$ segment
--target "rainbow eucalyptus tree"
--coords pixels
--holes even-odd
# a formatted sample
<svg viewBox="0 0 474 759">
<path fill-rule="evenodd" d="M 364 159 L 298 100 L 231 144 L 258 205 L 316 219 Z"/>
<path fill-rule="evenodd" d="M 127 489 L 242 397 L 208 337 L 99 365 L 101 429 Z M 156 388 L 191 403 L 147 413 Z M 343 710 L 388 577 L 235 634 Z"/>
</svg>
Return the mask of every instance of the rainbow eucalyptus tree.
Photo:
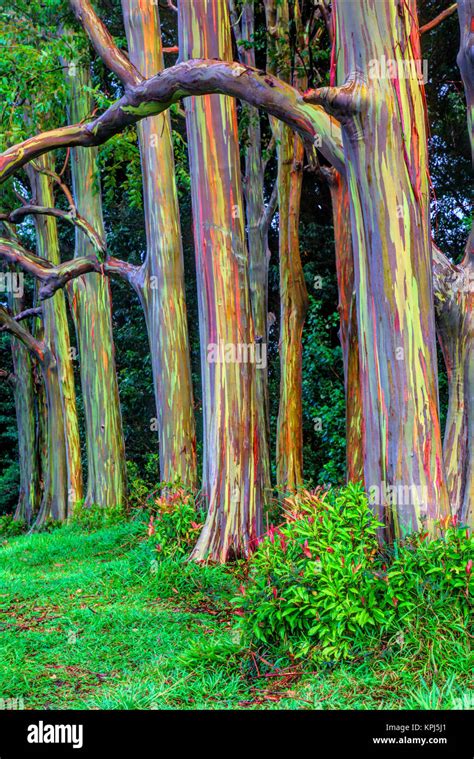
<svg viewBox="0 0 474 759">
<path fill-rule="evenodd" d="M 244 130 L 245 169 L 242 181 L 245 201 L 246 226 L 249 261 L 249 284 L 256 339 L 262 347 L 263 356 L 268 354 L 268 270 L 270 255 L 268 239 L 269 227 L 275 210 L 277 199 L 277 183 L 265 205 L 265 172 L 267 163 L 273 151 L 275 141 L 273 137 L 271 143 L 264 149 L 262 138 L 259 109 L 244 102 L 241 131 Z M 229 0 L 229 8 L 231 21 L 240 61 L 246 66 L 255 67 L 255 21 L 254 2 L 246 0 L 239 9 L 233 0 Z M 258 399 L 259 429 L 262 437 L 262 453 L 261 457 L 265 491 L 269 498 L 271 494 L 271 471 L 269 445 L 270 432 L 268 382 L 268 367 L 266 363 L 256 375 Z"/>
<path fill-rule="evenodd" d="M 40 365 L 46 396 L 47 425 L 46 437 L 47 461 L 44 474 L 45 478 L 41 503 L 35 524 L 40 525 L 49 517 L 58 520 L 65 520 L 68 514 L 68 481 L 67 460 L 64 431 L 63 411 L 58 367 L 58 363 L 48 344 L 35 338 L 4 309 L 0 307 L 0 324 L 2 328 L 10 333 L 13 339 L 20 341 L 29 352 L 31 356 Z"/>
<path fill-rule="evenodd" d="M 431 533 L 436 520 L 449 512 L 439 419 L 428 180 L 424 91 L 419 79 L 421 60 L 416 2 L 380 3 L 375 0 L 347 3 L 337 0 L 333 5 L 335 16 L 334 58 L 342 85 L 308 92 L 304 100 L 321 105 L 341 122 L 350 205 L 355 267 L 355 283 L 359 342 L 365 484 L 390 537 L 402 535 L 425 524 Z M 394 77 L 384 75 L 383 63 L 389 57 L 397 71 Z"/>
<path fill-rule="evenodd" d="M 196 442 L 187 319 L 185 297 L 183 256 L 170 116 L 167 112 L 141 121 L 137 124 L 142 167 L 147 253 L 144 263 L 134 283 L 144 310 L 150 345 L 156 404 L 159 440 L 160 474 L 163 481 L 172 482 L 177 479 L 193 488 L 197 483 Z M 164 69 L 158 5 L 144 0 L 122 0 L 122 5 L 130 59 L 145 79 Z"/>
<path fill-rule="evenodd" d="M 474 223 L 467 242 L 464 258 L 459 266 L 454 266 L 436 247 L 434 261 L 435 295 L 438 335 L 447 369 L 449 393 L 448 410 L 443 449 L 449 495 L 452 510 L 465 524 L 473 525 L 474 513 L 473 503 L 474 495 Z M 467 116 L 473 165 L 474 167 L 474 134 L 473 130 L 474 114 L 474 0 L 458 0 L 458 13 L 460 28 L 460 48 L 457 60 L 463 81 L 467 106 Z"/>
<path fill-rule="evenodd" d="M 245 235 L 239 150 L 235 102 L 221 95 L 185 101 L 191 182 L 200 328 L 203 399 L 204 455 L 203 488 L 209 507 L 207 519 L 192 555 L 193 559 L 223 561 L 230 557 L 246 555 L 261 531 L 263 490 L 262 459 L 263 436 L 259 432 L 259 422 L 256 374 L 256 361 L 258 347 L 256 339 L 250 296 L 248 254 Z M 232 50 L 228 10 L 224 0 L 201 0 L 191 3 L 184 1 L 179 2 L 179 46 L 181 59 L 204 57 L 231 60 Z"/>
<path fill-rule="evenodd" d="M 212 60 L 186 61 L 137 84 L 129 83 L 122 98 L 92 120 L 52 130 L 10 147 L 0 157 L 0 180 L 4 180 L 33 158 L 61 146 L 94 146 L 144 117 L 161 113 L 183 97 L 217 94 L 234 96 L 279 118 L 312 143 L 317 139 L 322 153 L 347 180 L 353 244 L 360 377 L 365 485 L 377 493 L 375 507 L 389 526 L 385 536 L 389 538 L 419 527 L 424 520 L 432 532 L 435 520 L 449 511 L 438 414 L 432 272 L 432 250 L 429 224 L 424 93 L 413 63 L 421 57 L 415 1 L 381 4 L 371 0 L 350 3 L 334 2 L 334 54 L 340 85 L 308 93 L 304 102 L 299 92 L 273 76 L 238 63 Z M 203 347 L 209 344 L 209 334 L 232 338 L 238 316 L 247 315 L 248 281 L 246 256 L 239 204 L 229 230 L 229 172 L 221 171 L 226 195 L 221 198 L 214 157 L 203 149 L 222 142 L 222 127 L 213 133 L 214 119 L 221 116 L 225 101 L 206 99 L 200 109 L 194 99 L 189 115 L 190 153 L 195 182 L 193 187 L 197 248 Z M 222 538 L 234 533 L 232 514 L 242 516 L 241 486 L 234 489 L 235 499 L 225 498 L 231 485 L 249 484 L 247 464 L 241 467 L 245 441 L 259 440 L 240 433 L 240 399 L 250 411 L 244 422 L 253 424 L 254 383 L 233 375 L 230 366 L 204 367 L 206 430 L 206 460 L 204 482 L 215 485 L 207 494 L 216 506 L 209 511 L 208 530 L 203 532 L 198 554 L 225 557 Z M 195 24 L 196 8 L 182 7 L 182 41 L 198 40 L 208 18 L 214 22 L 214 40 L 223 36 L 213 9 Z M 70 273 L 70 269 L 52 270 L 29 257 L 21 262 L 7 251 L 7 260 L 39 273 L 43 292 Z M 399 74 L 383 78 L 380 69 L 389 56 Z M 232 161 L 235 129 L 226 129 L 227 161 Z M 249 391 L 246 395 L 241 392 L 222 411 L 222 398 L 229 401 L 240 380 Z M 239 441 L 231 467 L 227 465 L 227 454 L 233 441 Z M 459 333 L 468 337 L 462 320 L 448 339 L 455 342 Z M 248 320 L 242 321 L 244 339 L 253 338 Z M 183 58 L 195 53 L 192 45 L 180 44 Z M 221 256 L 225 241 L 238 256 Z M 460 367 L 472 355 L 467 350 L 456 361 Z M 216 226 L 201 224 L 206 211 Z M 223 422 L 233 417 L 227 436 Z M 215 55 L 207 34 L 208 55 Z M 470 415 L 463 412 L 469 434 Z M 472 460 L 472 445 L 463 448 Z M 220 265 L 212 266 L 214 250 Z M 244 297 L 236 305 L 235 292 Z"/>
<path fill-rule="evenodd" d="M 49 461 L 58 456 L 58 471 L 62 468 L 61 461 L 63 447 L 66 462 L 67 482 L 67 506 L 58 508 L 59 518 L 67 518 L 75 503 L 82 499 L 83 492 L 81 454 L 71 347 L 64 292 L 60 290 L 43 304 L 43 320 L 44 338 L 54 359 L 48 362 L 43 371 L 44 381 L 51 383 L 52 387 L 47 389 L 48 411 L 52 416 L 49 422 L 49 426 L 59 425 L 63 430 L 63 442 L 60 450 L 56 450 L 59 431 L 53 430 L 49 432 L 49 445 L 54 445 L 48 452 Z M 45 208 L 53 208 L 55 204 L 53 188 L 54 164 L 52 156 L 48 154 L 39 158 L 34 166 L 28 166 L 27 171 L 31 186 L 34 205 Z M 56 219 L 52 216 L 41 214 L 34 214 L 38 256 L 56 265 L 60 264 L 59 242 Z M 40 522 L 48 518 L 48 513 L 42 508 L 38 516 Z M 56 403 L 58 391 L 60 403 Z M 48 502 L 43 499 L 43 506 Z"/>
<path fill-rule="evenodd" d="M 308 298 L 299 249 L 299 224 L 304 158 L 304 146 L 301 137 L 283 123 L 274 121 L 274 130 L 277 135 L 278 151 L 279 262 L 280 284 L 280 394 L 277 427 L 277 484 L 289 490 L 293 490 L 303 484 L 302 385 L 302 333 L 308 305 Z M 288 1 L 266 0 L 265 7 L 273 55 L 275 73 L 284 81 L 292 82 L 299 90 L 307 87 L 307 78 L 301 71 L 301 63 L 293 60 L 289 37 L 290 21 L 290 5 Z M 291 5 L 293 23 L 299 47 L 302 51 L 302 29 L 299 4 L 299 0 L 295 0 Z"/>
<path fill-rule="evenodd" d="M 79 353 L 82 394 L 84 406 L 87 458 L 87 487 L 85 505 L 97 504 L 104 507 L 123 505 L 126 492 L 126 474 L 124 440 L 115 359 L 112 325 L 111 297 L 109 279 L 93 272 L 72 280 L 68 287 L 70 304 L 75 326 Z M 76 148 L 71 151 L 71 170 L 74 202 L 71 210 L 73 215 L 83 217 L 101 240 L 105 240 L 101 201 L 100 180 L 97 164 L 97 149 Z M 68 91 L 68 111 L 70 119 L 80 121 L 92 111 L 90 74 L 87 67 L 75 64 L 65 68 Z M 89 235 L 75 224 L 75 257 L 80 258 L 102 253 Z"/>
<path fill-rule="evenodd" d="M 70 280 L 92 271 L 100 271 L 102 266 L 98 259 L 91 257 L 55 264 L 43 257 L 31 253 L 22 246 L 16 237 L 0 237 L 0 258 L 8 264 L 21 267 L 22 271 L 35 277 L 38 281 L 37 294 L 43 305 L 15 316 L 0 308 L 0 327 L 8 332 L 25 346 L 33 360 L 34 365 L 38 365 L 42 376 L 45 400 L 43 405 L 42 393 L 38 393 L 36 444 L 38 465 L 35 470 L 42 481 L 42 495 L 39 510 L 34 519 L 35 527 L 41 526 L 49 517 L 62 521 L 69 516 L 71 509 L 71 493 L 70 454 L 66 445 L 64 413 L 64 380 L 61 375 L 61 365 L 52 346 L 57 347 L 56 338 L 59 323 L 56 319 L 54 296 L 58 294 L 65 295 L 62 290 Z M 56 212 L 62 217 L 66 212 L 49 207 L 29 204 L 11 214 L 13 223 L 26 214 L 34 213 L 36 219 L 44 220 L 53 217 Z M 36 327 L 34 335 L 19 323 L 20 317 L 37 316 L 41 310 L 42 322 L 40 328 Z M 38 252 L 44 252 L 41 247 L 44 242 L 54 240 L 54 235 L 48 238 L 38 235 Z M 40 195 L 36 198 L 47 200 L 48 196 Z M 67 337 L 63 333 L 62 342 Z M 59 353 L 62 359 L 65 353 Z"/>
<path fill-rule="evenodd" d="M 150 346 L 158 428 L 161 479 L 166 482 L 178 480 L 189 486 L 195 486 L 197 477 L 195 427 L 184 283 L 184 270 L 170 117 L 166 112 L 138 123 L 143 182 L 147 253 L 141 268 L 115 261 L 112 273 L 124 278 L 136 291 L 144 311 Z M 69 0 L 73 10 L 89 36 L 97 52 L 117 75 L 127 89 L 162 70 L 163 64 L 158 5 L 140 0 L 123 0 L 122 5 L 130 59 L 116 46 L 110 34 L 87 0 Z"/>
<path fill-rule="evenodd" d="M 359 482 L 363 480 L 362 415 L 359 370 L 359 350 L 357 326 L 356 297 L 354 286 L 354 264 L 350 220 L 349 196 L 346 182 L 343 176 L 333 168 L 323 167 L 322 171 L 327 180 L 331 195 L 334 229 L 336 268 L 338 287 L 338 308 L 340 320 L 339 336 L 342 350 L 344 374 L 346 421 L 346 476 L 348 481 Z"/>
<path fill-rule="evenodd" d="M 32 356 L 22 342 L 12 336 L 11 345 L 13 372 L 8 378 L 13 388 L 18 434 L 19 484 L 19 498 L 15 513 L 15 519 L 24 520 L 30 525 L 38 510 L 40 501 L 40 474 L 36 437 L 36 421 L 35 388 Z M 15 297 L 10 293 L 9 304 L 10 310 L 14 318 L 18 318 L 23 311 L 24 297 Z"/>
</svg>

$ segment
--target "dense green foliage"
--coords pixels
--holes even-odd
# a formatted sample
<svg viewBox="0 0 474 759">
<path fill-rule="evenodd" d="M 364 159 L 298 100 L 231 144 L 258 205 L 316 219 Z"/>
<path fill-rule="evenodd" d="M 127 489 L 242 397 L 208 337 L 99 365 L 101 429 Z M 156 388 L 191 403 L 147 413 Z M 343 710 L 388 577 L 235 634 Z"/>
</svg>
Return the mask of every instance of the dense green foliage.
<svg viewBox="0 0 474 759">
<path fill-rule="evenodd" d="M 396 545 L 392 556 L 380 554 L 377 540 L 378 523 L 369 508 L 361 487 L 350 485 L 339 492 L 319 493 L 304 492 L 286 500 L 287 521 L 278 527 L 271 527 L 250 561 L 247 580 L 235 601 L 242 631 L 249 641 L 268 646 L 272 649 L 327 662 L 364 655 L 384 641 L 411 629 L 422 635 L 427 621 L 434 617 L 448 628 L 468 634 L 472 608 L 474 540 L 463 526 L 445 523 L 438 539 L 427 541 L 427 534 L 415 534 L 406 542 Z"/>
<path fill-rule="evenodd" d="M 470 649 L 466 623 L 469 600 L 464 591 L 472 583 L 466 562 L 468 545 L 463 532 L 451 525 L 443 538 L 430 544 L 418 537 L 400 549 L 379 577 L 377 600 L 387 621 L 384 629 L 352 620 L 360 635 L 361 650 L 346 661 L 341 656 L 347 635 L 354 637 L 346 609 L 344 622 L 346 637 L 335 637 L 339 648 L 328 651 L 315 669 L 311 657 L 294 658 L 291 649 L 302 645 L 305 634 L 297 632 L 294 643 L 279 635 L 277 645 L 264 644 L 251 633 L 255 608 L 262 607 L 267 625 L 272 598 L 274 611 L 282 601 L 270 592 L 267 604 L 261 599 L 270 565 L 290 609 L 295 567 L 300 566 L 314 589 L 332 574 L 337 592 L 374 585 L 373 520 L 368 514 L 360 491 L 353 490 L 311 497 L 304 494 L 287 504 L 292 520 L 264 539 L 247 574 L 246 565 L 202 566 L 187 562 L 182 551 L 182 530 L 189 504 L 184 497 L 174 502 L 184 521 L 174 521 L 174 538 L 167 532 L 167 550 L 157 551 L 158 530 L 149 536 L 150 511 L 136 511 L 131 521 L 108 514 L 109 527 L 75 522 L 44 534 L 4 538 L 0 551 L 0 589 L 2 618 L 0 642 L 0 689 L 4 698 L 23 699 L 25 708 L 161 709 L 166 708 L 334 709 L 347 708 L 468 708 L 472 702 Z M 327 638 L 340 625 L 327 608 L 327 596 L 319 590 L 310 600 L 325 621 L 318 634 Z M 343 569 L 335 539 L 343 540 L 347 558 L 364 564 L 351 578 Z M 354 521 L 363 527 L 365 540 L 350 541 L 350 531 Z M 235 614 L 233 597 L 248 609 L 245 619 Z M 335 547 L 334 553 L 321 551 L 329 539 Z M 368 592 L 366 610 L 373 615 L 373 599 Z M 333 535 L 325 515 L 331 513 L 335 522 Z M 282 551 L 281 534 L 288 536 L 288 550 Z M 320 570 L 315 573 L 317 551 L 322 553 Z M 307 617 L 299 610 L 303 630 L 308 627 Z M 317 510 L 324 522 L 308 519 Z"/>
</svg>

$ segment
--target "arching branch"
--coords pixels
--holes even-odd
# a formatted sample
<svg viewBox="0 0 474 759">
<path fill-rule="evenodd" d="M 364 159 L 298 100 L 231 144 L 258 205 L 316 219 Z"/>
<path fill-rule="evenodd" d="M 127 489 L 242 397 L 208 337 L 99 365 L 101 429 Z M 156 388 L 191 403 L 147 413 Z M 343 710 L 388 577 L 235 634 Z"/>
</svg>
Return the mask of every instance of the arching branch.
<svg viewBox="0 0 474 759">
<path fill-rule="evenodd" d="M 89 37 L 94 48 L 109 69 L 115 73 L 126 87 L 133 86 L 142 82 L 144 78 L 131 62 L 126 54 L 118 48 L 108 30 L 98 16 L 88 0 L 69 0 L 72 10 Z"/>
<path fill-rule="evenodd" d="M 43 313 L 43 307 L 34 307 L 32 308 L 26 309 L 17 314 L 13 317 L 17 322 L 28 318 L 35 317 L 42 317 Z"/>
<path fill-rule="evenodd" d="M 106 246 L 105 242 L 89 223 L 76 211 L 75 207 L 67 211 L 61 209 L 44 207 L 31 204 L 27 204 L 14 210 L 8 214 L 4 214 L 0 215 L 0 220 L 5 220 L 15 224 L 21 223 L 27 215 L 46 215 L 61 219 L 76 226 L 84 232 L 100 256 L 104 256 L 106 252 Z"/>
<path fill-rule="evenodd" d="M 457 3 L 455 2 L 447 8 L 440 13 L 434 18 L 429 22 L 424 25 L 419 29 L 420 35 L 429 31 L 430 31 L 441 23 L 455 12 L 457 8 Z"/>
<path fill-rule="evenodd" d="M 16 241 L 11 239 L 0 238 L 0 258 L 11 264 L 19 266 L 25 272 L 34 276 L 42 283 L 39 292 L 40 301 L 50 297 L 72 279 L 90 272 L 102 272 L 102 264 L 97 258 L 89 257 L 77 258 L 54 266 L 49 262 L 29 252 Z"/>
<path fill-rule="evenodd" d="M 35 338 L 11 316 L 4 307 L 0 307 L 0 330 L 9 333 L 21 341 L 32 355 L 42 364 L 49 358 L 49 352 L 43 343 Z"/>
<path fill-rule="evenodd" d="M 63 127 L 36 135 L 10 148 L 0 155 L 0 183 L 34 158 L 52 150 L 63 147 L 87 147 L 103 144 L 112 136 L 144 118 L 164 111 L 184 97 L 217 93 L 235 97 L 263 110 L 286 123 L 307 141 L 317 145 L 326 159 L 340 171 L 344 172 L 344 165 L 341 132 L 338 121 L 326 113 L 324 109 L 304 102 L 301 94 L 294 88 L 275 77 L 239 63 L 218 62 L 211 60 L 192 60 L 175 65 L 138 85 L 129 88 L 125 95 L 98 117 L 87 123 Z"/>
</svg>

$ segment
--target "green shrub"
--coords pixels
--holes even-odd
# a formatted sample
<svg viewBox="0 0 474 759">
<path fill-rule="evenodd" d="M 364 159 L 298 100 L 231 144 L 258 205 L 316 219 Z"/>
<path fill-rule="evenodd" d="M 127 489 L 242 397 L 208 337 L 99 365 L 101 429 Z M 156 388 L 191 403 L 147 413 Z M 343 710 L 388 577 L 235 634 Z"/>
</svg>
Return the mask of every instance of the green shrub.
<svg viewBox="0 0 474 759">
<path fill-rule="evenodd" d="M 462 630 L 468 621 L 471 602 L 473 539 L 460 526 L 445 523 L 438 538 L 428 541 L 425 533 L 415 535 L 387 556 L 380 555 L 376 535 L 380 524 L 369 509 L 366 497 L 360 485 L 349 485 L 341 490 L 326 493 L 302 491 L 286 501 L 287 521 L 278 527 L 271 527 L 250 560 L 246 584 L 240 586 L 240 595 L 232 600 L 238 617 L 237 626 L 248 643 L 263 646 L 298 657 L 309 656 L 315 660 L 332 662 L 366 653 L 409 626 L 427 627 L 427 617 L 438 620 L 455 617 Z"/>
<path fill-rule="evenodd" d="M 195 499 L 192 492 L 181 487 L 176 486 L 174 490 L 168 490 L 160 497 L 155 499 L 150 505 L 150 517 L 147 530 L 148 537 L 152 540 L 155 545 L 158 556 L 167 557 L 186 556 L 193 548 L 204 522 L 205 516 L 196 505 Z"/>
<path fill-rule="evenodd" d="M 83 501 L 79 501 L 74 507 L 71 523 L 85 530 L 92 531 L 97 530 L 120 523 L 126 519 L 126 515 L 122 507 L 119 505 L 111 507 L 102 507 L 96 504 L 86 507 Z"/>
<path fill-rule="evenodd" d="M 381 603 L 386 610 L 385 630 L 390 633 L 415 624 L 419 625 L 428 617 L 447 621 L 448 627 L 457 617 L 468 625 L 472 609 L 472 594 L 474 590 L 474 580 L 472 570 L 472 560 L 474 553 L 474 539 L 465 527 L 458 525 L 455 520 L 445 520 L 444 525 L 440 525 L 441 536 L 429 541 L 427 532 L 415 533 L 399 546 L 395 546 L 395 550 L 387 562 L 381 561 Z"/>
<path fill-rule="evenodd" d="M 159 456 L 155 453 L 147 453 L 144 458 L 145 459 L 140 469 L 136 462 L 127 460 L 127 485 L 128 495 L 127 499 L 129 508 L 134 510 L 146 508 L 159 491 L 163 484 L 159 482 Z"/>
<path fill-rule="evenodd" d="M 27 525 L 25 520 L 15 520 L 13 515 L 4 515 L 0 517 L 0 535 L 6 537 L 14 537 L 23 534 L 27 529 Z"/>
<path fill-rule="evenodd" d="M 319 492 L 302 491 L 296 496 L 285 500 L 288 521 L 279 527 L 270 529 L 251 559 L 247 586 L 241 588 L 241 597 L 234 600 L 240 619 L 240 628 L 247 637 L 261 643 L 281 646 L 300 657 L 310 653 L 327 660 L 339 659 L 348 655 L 357 630 L 366 626 L 380 624 L 384 618 L 375 601 L 376 588 L 373 579 L 377 550 L 376 534 L 379 524 L 369 510 L 366 498 L 360 486 L 349 485 L 338 494 L 332 490 L 322 496 Z"/>
<path fill-rule="evenodd" d="M 137 464 L 131 461 L 127 461 L 127 478 L 128 504 L 130 508 L 143 508 L 150 493 L 150 488 L 148 484 L 139 474 L 139 470 Z"/>
</svg>

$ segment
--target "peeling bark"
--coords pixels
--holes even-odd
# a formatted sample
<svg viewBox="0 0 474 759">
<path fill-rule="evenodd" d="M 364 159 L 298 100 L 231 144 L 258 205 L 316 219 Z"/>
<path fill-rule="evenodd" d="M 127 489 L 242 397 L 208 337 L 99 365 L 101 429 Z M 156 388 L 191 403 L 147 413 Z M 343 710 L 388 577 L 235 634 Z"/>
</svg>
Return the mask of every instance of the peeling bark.
<svg viewBox="0 0 474 759">
<path fill-rule="evenodd" d="M 331 193 L 334 227 L 336 266 L 338 285 L 340 326 L 339 335 L 342 349 L 344 373 L 346 412 L 346 475 L 349 482 L 363 482 L 362 412 L 359 367 L 359 353 L 356 300 L 354 285 L 354 262 L 352 246 L 349 197 L 346 183 L 343 177 L 333 169 L 322 169 L 327 179 Z"/>
<path fill-rule="evenodd" d="M 149 338 L 156 406 L 159 441 L 160 476 L 163 482 L 179 481 L 188 486 L 195 487 L 197 483 L 196 441 L 184 277 L 184 268 L 170 116 L 169 112 L 142 120 L 137 126 L 139 138 L 143 181 L 147 255 L 140 272 L 134 282 L 144 310 Z M 131 61 L 144 77 L 150 77 L 163 69 L 161 35 L 158 5 L 145 0 L 121 0 Z"/>
<path fill-rule="evenodd" d="M 95 504 L 104 507 L 113 507 L 124 504 L 126 493 L 125 449 L 116 369 L 112 322 L 112 307 L 109 279 L 98 273 L 91 273 L 71 281 L 68 287 L 69 300 L 76 330 L 85 421 L 87 457 L 87 490 L 85 496 L 85 507 Z M 99 240 L 105 240 L 96 149 L 77 148 L 71 151 L 71 170 L 75 205 L 80 216 L 85 219 Z M 85 67 L 75 66 L 73 73 L 66 71 L 69 98 L 68 109 L 72 120 L 82 120 L 92 109 L 91 98 L 87 88 L 91 86 L 89 71 Z M 94 255 L 95 247 L 90 237 L 81 226 L 76 225 L 75 259 Z"/>
<path fill-rule="evenodd" d="M 43 367 L 46 383 L 48 411 L 52 414 L 49 427 L 54 428 L 63 425 L 63 437 L 65 449 L 67 478 L 67 502 L 65 508 L 62 503 L 57 508 L 52 500 L 52 514 L 54 518 L 65 519 L 72 511 L 74 504 L 81 500 L 83 495 L 81 454 L 71 349 L 64 291 L 59 291 L 44 303 L 43 318 L 45 342 L 55 358 Z M 59 243 L 55 218 L 47 216 L 36 216 L 35 221 L 37 236 L 38 255 L 56 265 L 60 264 Z M 30 168 L 28 172 L 34 197 L 41 206 L 54 207 L 54 200 L 51 177 Z M 53 169 L 52 157 L 48 155 L 39 159 L 37 163 L 38 168 Z M 54 446 L 58 433 L 50 431 L 50 447 L 48 452 L 51 462 L 56 454 Z M 42 509 L 37 519 L 45 519 L 49 515 Z M 61 462 L 62 454 L 58 450 L 58 470 L 62 466 Z M 55 462 L 48 469 L 55 468 Z"/>
<path fill-rule="evenodd" d="M 264 162 L 259 110 L 243 102 L 244 116 L 246 123 L 245 170 L 243 179 L 249 260 L 249 284 L 256 339 L 262 347 L 264 355 L 268 356 L 268 270 L 270 255 L 268 240 L 268 230 L 274 208 L 273 197 L 265 207 L 264 192 L 265 160 Z M 266 499 L 272 496 L 270 454 L 269 450 L 270 428 L 268 385 L 268 364 L 257 372 L 259 429 L 262 442 L 262 453 L 261 458 Z M 255 67 L 254 27 L 254 3 L 245 1 L 239 15 L 234 3 L 230 2 L 232 24 L 239 53 L 239 61 L 247 66 Z"/>
<path fill-rule="evenodd" d="M 455 267 L 436 247 L 434 258 L 435 304 L 437 318 L 437 331 L 447 370 L 449 394 L 447 419 L 443 445 L 443 450 L 451 508 L 461 522 L 472 527 L 474 519 L 474 289 L 474 225 L 468 240 L 464 257 L 460 265 Z M 474 167 L 474 125 L 473 121 L 474 107 L 474 0 L 458 0 L 458 13 L 460 28 L 460 48 L 457 60 L 461 72 L 466 96 L 468 126 Z"/>
<path fill-rule="evenodd" d="M 190 166 L 200 325 L 204 428 L 204 450 L 203 491 L 209 505 L 208 517 L 192 555 L 195 560 L 210 560 L 223 562 L 232 557 L 247 555 L 262 528 L 263 483 L 257 406 L 256 363 L 222 360 L 220 348 L 255 347 L 255 334 L 251 308 L 244 220 L 235 102 L 228 98 L 214 95 L 186 101 L 186 118 Z M 229 20 L 225 0 L 197 0 L 193 3 L 179 2 L 179 47 L 183 58 L 199 55 L 227 59 L 232 55 Z"/>
<path fill-rule="evenodd" d="M 43 493 L 39 510 L 34 523 L 35 527 L 41 526 L 50 517 L 56 520 L 65 520 L 68 513 L 68 499 L 67 495 L 68 477 L 62 401 L 56 359 L 45 342 L 34 337 L 8 314 L 4 308 L 0 307 L 0 325 L 12 335 L 14 339 L 21 341 L 30 354 L 39 364 L 43 380 L 46 400 L 45 414 L 39 425 L 44 433 L 44 446 L 40 452 L 44 477 Z"/>
<path fill-rule="evenodd" d="M 40 501 L 39 473 L 36 446 L 35 395 L 32 358 L 23 344 L 16 338 L 12 337 L 11 342 L 13 369 L 13 386 L 18 433 L 18 452 L 20 476 L 18 503 L 15 512 L 15 519 L 24 520 L 30 525 L 38 510 Z M 22 300 L 11 296 L 10 305 L 14 317 L 22 312 Z"/>
<path fill-rule="evenodd" d="M 439 420 L 427 163 L 424 94 L 412 65 L 421 58 L 415 1 L 381 4 L 373 0 L 348 4 L 338 0 L 335 4 L 335 53 L 340 81 L 347 77 L 344 86 L 324 88 L 306 96 L 308 101 L 320 104 L 341 121 L 350 201 L 354 256 L 363 420 L 364 478 L 372 503 L 385 527 L 384 536 L 389 540 L 425 526 L 433 533 L 436 520 L 449 513 Z M 402 74 L 393 79 L 378 76 L 374 65 L 384 57 L 395 60 Z"/>
<path fill-rule="evenodd" d="M 299 249 L 299 218 L 303 176 L 304 146 L 301 137 L 281 122 L 273 122 L 273 129 L 277 138 L 278 162 L 279 253 L 280 290 L 280 394 L 277 427 L 276 462 L 278 486 L 291 491 L 303 485 L 302 384 L 302 335 L 308 304 L 308 297 Z M 292 69 L 288 36 L 290 13 L 288 0 L 278 2 L 266 1 L 265 7 L 274 42 L 274 53 L 277 61 L 276 72 L 282 81 L 289 81 Z M 302 44 L 299 14 L 299 0 L 293 6 L 294 22 L 299 43 Z M 306 78 L 297 74 L 295 67 L 294 84 L 298 90 L 304 90 L 308 84 Z"/>
<path fill-rule="evenodd" d="M 462 523 L 473 527 L 474 471 L 474 251 L 470 240 L 462 264 L 456 267 L 438 250 L 434 265 L 435 298 L 438 338 L 441 346 L 448 375 L 449 399 L 443 450 L 451 508 Z"/>
</svg>

